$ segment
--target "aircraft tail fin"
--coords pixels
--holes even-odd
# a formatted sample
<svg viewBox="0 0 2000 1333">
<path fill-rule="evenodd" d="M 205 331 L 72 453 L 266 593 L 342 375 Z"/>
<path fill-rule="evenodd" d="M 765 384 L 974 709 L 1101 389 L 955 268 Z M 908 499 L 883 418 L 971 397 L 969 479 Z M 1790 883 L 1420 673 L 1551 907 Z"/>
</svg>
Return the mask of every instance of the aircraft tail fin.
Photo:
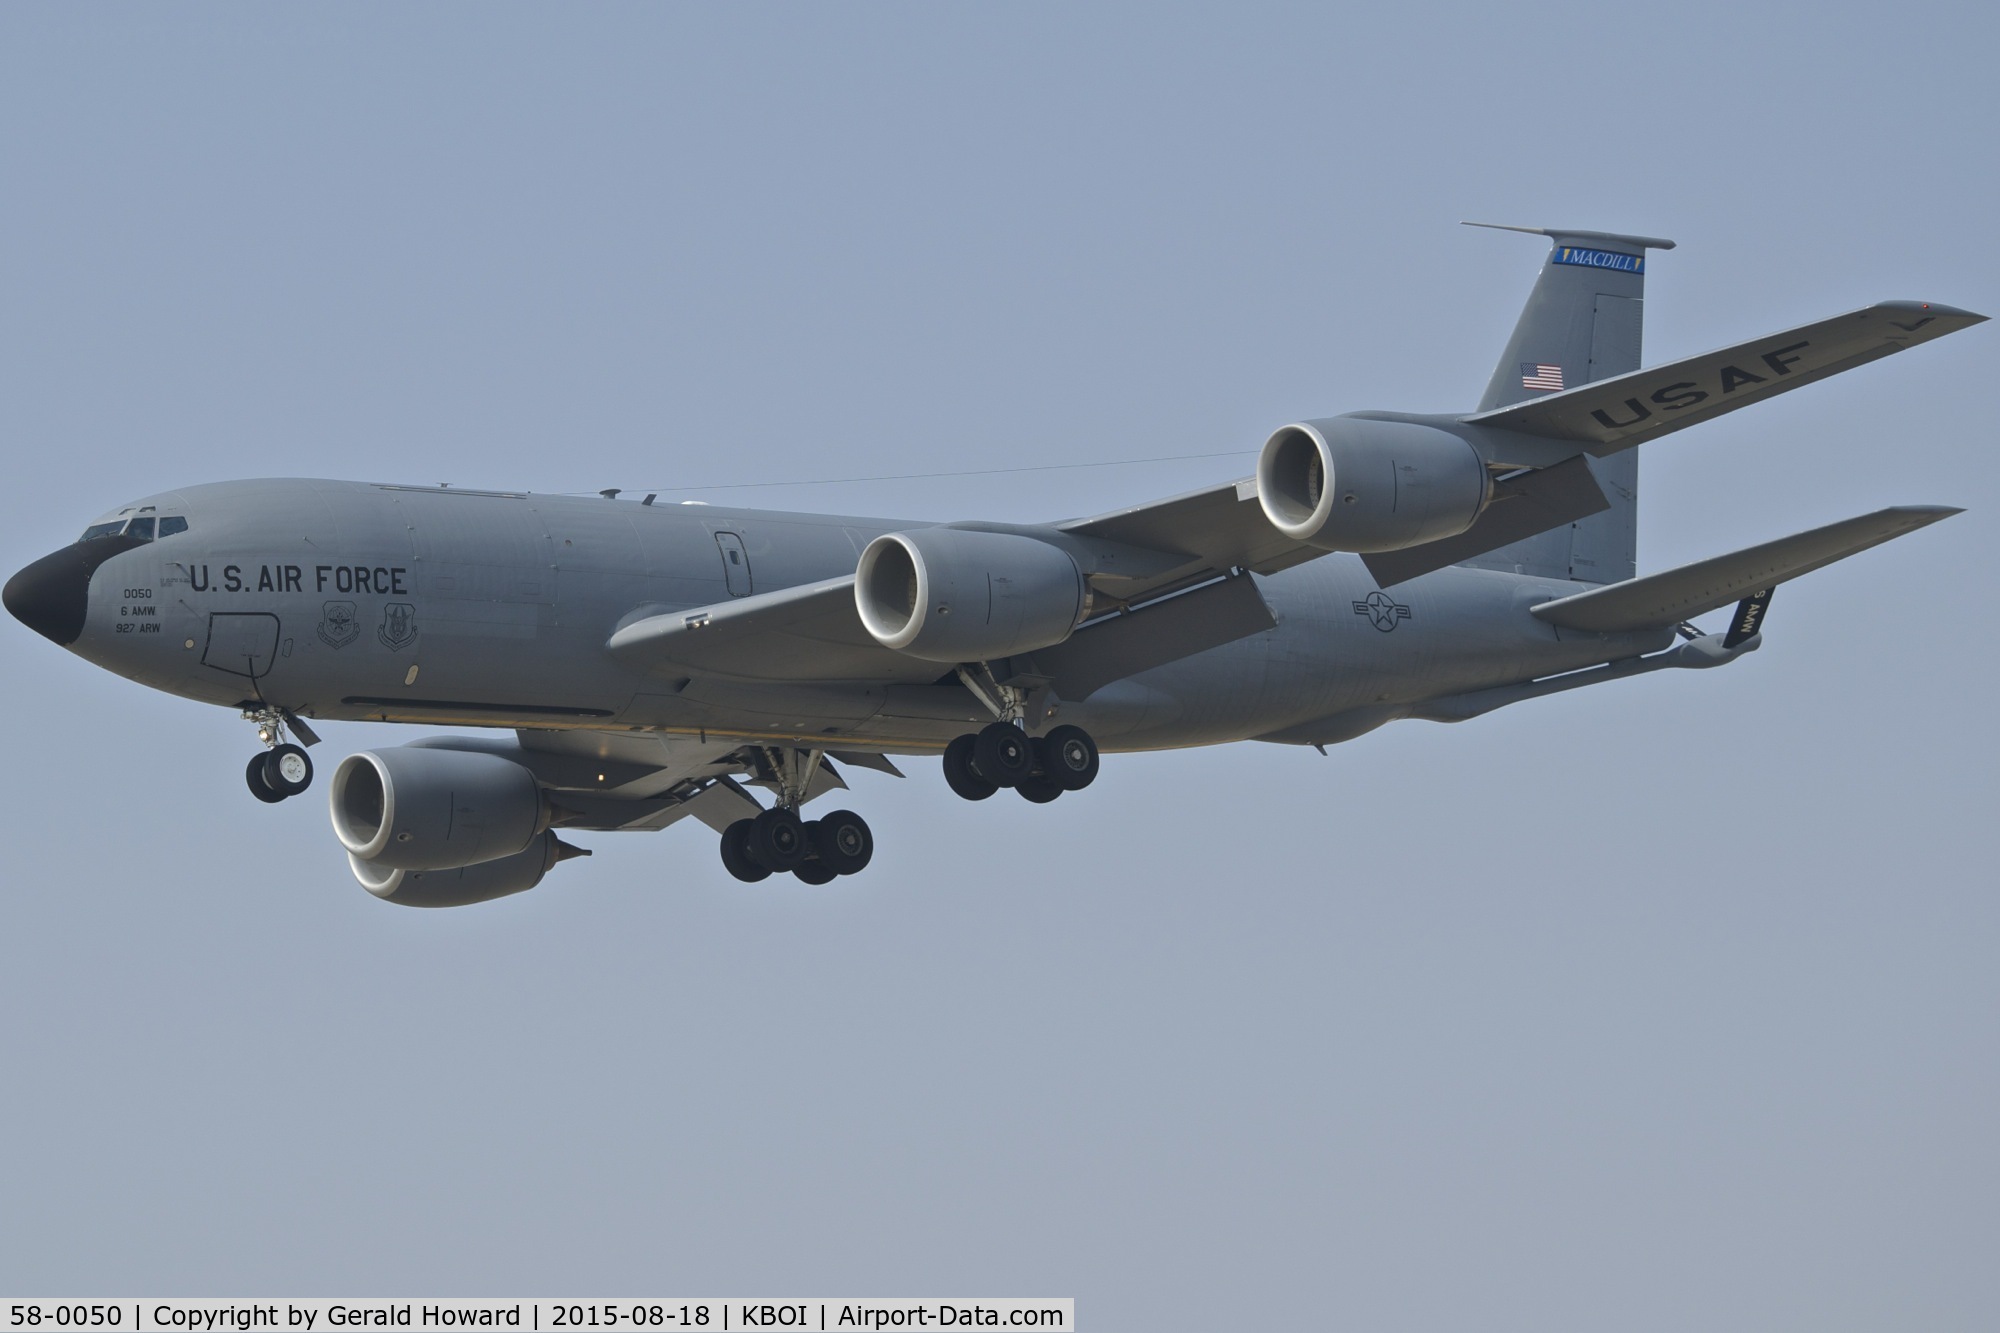
<svg viewBox="0 0 2000 1333">
<path fill-rule="evenodd" d="M 1602 232 L 1467 223 L 1549 237 L 1551 249 L 1478 408 L 1487 412 L 1637 370 L 1641 365 L 1646 251 L 1674 248 L 1672 240 Z M 1601 583 L 1630 579 L 1636 571 L 1637 454 L 1589 459 L 1589 469 L 1610 502 L 1610 509 L 1465 560 L 1468 565 Z"/>
<path fill-rule="evenodd" d="M 1478 407 L 1485 412 L 1636 370 L 1640 367 L 1645 251 L 1675 248 L 1671 240 L 1590 231 L 1503 226 L 1499 224 L 1466 223 L 1477 226 L 1551 237 L 1551 250 Z"/>
</svg>

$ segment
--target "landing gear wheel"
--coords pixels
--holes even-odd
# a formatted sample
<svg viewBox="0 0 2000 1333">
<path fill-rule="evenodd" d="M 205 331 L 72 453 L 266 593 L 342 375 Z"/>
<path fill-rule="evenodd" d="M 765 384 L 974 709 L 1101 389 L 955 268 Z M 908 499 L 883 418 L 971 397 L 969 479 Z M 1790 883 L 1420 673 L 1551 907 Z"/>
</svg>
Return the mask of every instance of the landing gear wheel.
<svg viewBox="0 0 2000 1333">
<path fill-rule="evenodd" d="M 751 821 L 752 826 L 746 838 L 746 849 L 753 862 L 776 874 L 794 870 L 806 860 L 809 850 L 803 827 L 795 812 L 778 806 L 764 811 Z"/>
<path fill-rule="evenodd" d="M 720 847 L 723 864 L 732 876 L 745 883 L 755 883 L 767 878 L 772 872 L 751 859 L 747 846 L 748 838 L 754 824 L 752 818 L 733 822 L 722 834 Z"/>
<path fill-rule="evenodd" d="M 810 842 L 814 850 L 816 863 L 839 875 L 851 875 L 865 868 L 872 858 L 873 848 L 872 832 L 862 817 L 852 811 L 840 810 L 832 812 L 807 826 Z"/>
<path fill-rule="evenodd" d="M 1015 789 L 1019 795 L 1030 802 L 1040 804 L 1052 802 L 1062 795 L 1066 789 L 1043 774 L 1034 774 L 1019 781 Z"/>
<path fill-rule="evenodd" d="M 791 872 L 802 883 L 815 886 L 831 883 L 839 875 L 836 871 L 817 860 L 808 860 Z"/>
<path fill-rule="evenodd" d="M 255 797 L 264 803 L 277 803 L 285 799 L 285 794 L 274 789 L 270 786 L 265 770 L 265 765 L 269 755 L 264 752 L 252 756 L 246 769 L 246 782 Z"/>
<path fill-rule="evenodd" d="M 264 780 L 267 786 L 282 797 L 298 795 L 308 789 L 313 779 L 313 766 L 305 750 L 294 744 L 286 743 L 278 745 L 263 756 Z"/>
<path fill-rule="evenodd" d="M 985 800 L 998 790 L 998 786 L 978 774 L 972 766 L 977 737 L 969 733 L 955 738 L 945 749 L 943 759 L 944 776 L 951 789 L 961 798 L 972 801 Z"/>
<path fill-rule="evenodd" d="M 1098 746 L 1090 735 L 1080 727 L 1065 724 L 1053 728 L 1044 736 L 1036 740 L 1035 745 L 1041 773 L 1063 790 L 1080 790 L 1090 785 L 1098 774 L 1100 763 Z"/>
<path fill-rule="evenodd" d="M 972 761 L 977 774 L 997 786 L 1015 786 L 1032 772 L 1035 764 L 1035 753 L 1030 738 L 1018 728 L 1008 723 L 994 722 L 975 734 Z"/>
</svg>

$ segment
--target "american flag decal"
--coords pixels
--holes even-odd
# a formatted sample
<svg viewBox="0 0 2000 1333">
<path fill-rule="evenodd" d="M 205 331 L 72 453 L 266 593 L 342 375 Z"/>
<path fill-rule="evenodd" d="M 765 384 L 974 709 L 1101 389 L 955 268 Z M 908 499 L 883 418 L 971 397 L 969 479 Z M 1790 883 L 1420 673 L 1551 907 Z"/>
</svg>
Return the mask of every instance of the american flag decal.
<svg viewBox="0 0 2000 1333">
<path fill-rule="evenodd" d="M 1530 363 L 1521 363 L 1522 385 L 1527 389 L 1560 391 L 1564 389 L 1563 371 L 1561 366 L 1557 365 Z"/>
</svg>

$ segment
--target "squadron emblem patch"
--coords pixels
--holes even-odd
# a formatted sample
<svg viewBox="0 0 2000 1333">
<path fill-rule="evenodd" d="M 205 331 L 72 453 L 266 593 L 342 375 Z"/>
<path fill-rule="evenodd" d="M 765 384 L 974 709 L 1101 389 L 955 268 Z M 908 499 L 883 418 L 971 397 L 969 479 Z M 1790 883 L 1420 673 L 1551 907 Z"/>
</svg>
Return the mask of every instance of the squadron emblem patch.
<svg viewBox="0 0 2000 1333">
<path fill-rule="evenodd" d="M 360 633 L 355 603 L 351 601 L 337 600 L 324 603 L 322 617 L 317 628 L 317 635 L 322 642 L 335 649 L 343 648 L 354 641 Z"/>
<path fill-rule="evenodd" d="M 414 605 L 408 603 L 393 602 L 385 605 L 383 621 L 378 630 L 378 639 L 393 651 L 407 647 L 417 636 Z"/>
</svg>

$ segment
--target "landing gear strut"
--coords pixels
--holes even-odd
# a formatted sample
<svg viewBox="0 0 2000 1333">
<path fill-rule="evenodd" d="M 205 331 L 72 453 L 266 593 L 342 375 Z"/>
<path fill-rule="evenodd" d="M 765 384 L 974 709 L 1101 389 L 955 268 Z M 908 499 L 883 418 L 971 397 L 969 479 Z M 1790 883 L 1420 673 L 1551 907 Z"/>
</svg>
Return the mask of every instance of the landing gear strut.
<svg viewBox="0 0 2000 1333">
<path fill-rule="evenodd" d="M 1098 745 L 1081 727 L 1063 724 L 1034 739 L 1008 721 L 998 721 L 976 732 L 958 736 L 944 750 L 943 773 L 950 788 L 966 800 L 984 800 L 1002 787 L 1011 787 L 1032 803 L 1048 803 L 1067 791 L 1082 790 L 1096 778 L 1100 764 Z"/>
<path fill-rule="evenodd" d="M 258 724 L 258 738 L 267 747 L 265 752 L 252 756 L 246 768 L 246 783 L 254 797 L 266 803 L 276 803 L 304 792 L 311 786 L 314 770 L 310 758 L 302 746 L 282 739 L 287 727 L 308 745 L 319 740 L 306 726 L 281 709 L 267 708 L 246 712 L 244 716 Z"/>
</svg>

